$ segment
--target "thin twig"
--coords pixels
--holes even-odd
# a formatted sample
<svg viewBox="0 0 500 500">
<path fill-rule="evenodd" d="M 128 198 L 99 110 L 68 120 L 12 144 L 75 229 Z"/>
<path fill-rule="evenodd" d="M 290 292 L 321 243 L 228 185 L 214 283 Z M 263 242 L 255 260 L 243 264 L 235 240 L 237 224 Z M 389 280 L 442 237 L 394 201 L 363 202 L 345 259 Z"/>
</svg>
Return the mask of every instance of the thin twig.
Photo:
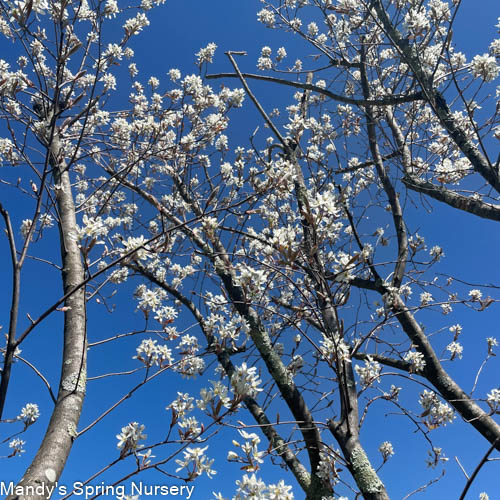
<svg viewBox="0 0 500 500">
<path fill-rule="evenodd" d="M 495 448 L 497 443 L 500 439 L 497 437 L 491 445 L 468 479 L 463 491 L 458 500 L 464 500 L 466 495 L 474 480 L 483 466 L 488 460 L 489 455 L 492 453 Z"/>
</svg>

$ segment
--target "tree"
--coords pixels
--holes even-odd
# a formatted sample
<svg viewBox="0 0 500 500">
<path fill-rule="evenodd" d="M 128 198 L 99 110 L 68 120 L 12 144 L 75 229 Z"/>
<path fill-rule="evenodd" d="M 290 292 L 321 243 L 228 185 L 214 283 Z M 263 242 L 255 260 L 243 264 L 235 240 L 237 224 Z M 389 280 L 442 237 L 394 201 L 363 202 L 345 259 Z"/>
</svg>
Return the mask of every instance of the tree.
<svg viewBox="0 0 500 500">
<path fill-rule="evenodd" d="M 166 432 L 147 438 L 139 421 L 123 426 L 114 460 L 100 464 L 84 485 L 114 472 L 109 491 L 88 490 L 91 495 L 126 494 L 115 488 L 140 474 L 174 477 L 187 483 L 216 471 L 206 447 L 220 436 L 241 436 L 224 450 L 228 462 L 238 463 L 244 471 L 234 498 L 293 498 L 292 492 L 309 500 L 355 495 L 368 499 L 389 499 L 398 479 L 384 472 L 394 451 L 390 423 L 407 432 L 400 448 L 425 445 L 429 456 L 416 462 L 422 492 L 436 481 L 424 469 L 446 466 L 442 442 L 457 427 L 475 432 L 484 452 L 457 490 L 463 499 L 492 454 L 500 450 L 500 427 L 495 418 L 500 404 L 500 391 L 492 382 L 496 338 L 485 337 L 481 362 L 461 360 L 468 342 L 460 323 L 471 314 L 487 315 L 494 310 L 496 283 L 467 283 L 462 269 L 446 266 L 442 246 L 427 247 L 421 232 L 432 230 L 424 211 L 476 225 L 478 218 L 499 221 L 498 109 L 499 40 L 492 40 L 488 53 L 468 59 L 455 47 L 453 28 L 460 11 L 460 2 L 356 0 L 266 1 L 256 17 L 267 27 L 293 35 L 292 49 L 263 47 L 256 66 L 266 74 L 243 72 L 242 52 L 227 51 L 231 72 L 205 74 L 217 48 L 212 42 L 196 54 L 199 75 L 184 75 L 172 68 L 167 86 L 155 76 L 141 84 L 135 62 L 127 64 L 133 87 L 126 106 L 119 85 L 126 77 L 122 63 L 135 57 L 129 41 L 147 26 L 152 2 L 142 2 L 134 16 L 110 0 L 102 4 L 26 2 L 2 5 L 2 32 L 19 51 L 11 64 L 1 61 L 2 162 L 12 167 L 2 181 L 27 200 L 15 216 L 22 221 L 20 238 L 6 202 L 0 205 L 12 266 L 11 306 L 0 388 L 0 410 L 5 406 L 16 359 L 36 373 L 53 400 L 52 416 L 36 456 L 10 498 L 48 498 L 55 490 L 74 442 L 79 442 L 149 384 L 172 384 L 179 376 L 200 381 L 185 384 L 167 408 L 171 416 Z M 124 379 L 129 388 L 123 393 L 111 392 L 105 408 L 81 426 L 88 363 L 103 344 L 120 354 L 117 371 L 100 370 L 88 380 Z M 56 395 L 42 372 L 43 359 L 28 361 L 21 352 L 49 317 L 63 313 L 62 371 Z M 24 304 L 21 274 L 29 260 L 52 267 L 63 283 L 57 298 L 37 316 L 20 319 Z M 110 336 L 87 330 L 89 318 L 115 312 L 114 294 L 124 303 L 133 295 L 144 324 Z M 233 113 L 235 120 L 253 106 L 271 135 L 267 139 L 256 130 L 245 144 L 232 145 L 229 116 L 247 96 L 247 108 Z M 24 432 L 37 420 L 38 408 L 30 402 L 16 419 L 4 417 L 4 425 L 24 421 Z M 278 480 L 268 485 L 257 476 L 273 464 L 281 467 Z M 258 95 L 273 93 L 289 106 L 266 111 L 269 103 Z M 137 342 L 136 356 L 121 355 L 122 340 Z M 23 441 L 13 436 L 9 459 L 22 453 Z M 231 77 L 243 88 L 212 87 Z M 47 243 L 59 239 L 61 261 Z M 370 433 L 385 428 L 381 441 Z M 62 496 L 78 495 L 69 488 Z"/>
</svg>

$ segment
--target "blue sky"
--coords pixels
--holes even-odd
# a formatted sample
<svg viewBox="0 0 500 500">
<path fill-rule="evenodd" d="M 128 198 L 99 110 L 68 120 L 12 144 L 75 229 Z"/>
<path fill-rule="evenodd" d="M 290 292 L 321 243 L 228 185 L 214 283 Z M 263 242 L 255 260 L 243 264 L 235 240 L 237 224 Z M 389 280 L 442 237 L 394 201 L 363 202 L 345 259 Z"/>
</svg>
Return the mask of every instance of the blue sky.
<svg viewBox="0 0 500 500">
<path fill-rule="evenodd" d="M 305 55 L 297 37 L 265 29 L 256 22 L 256 13 L 262 6 L 257 0 L 238 2 L 227 0 L 167 0 L 166 4 L 152 13 L 150 27 L 131 44 L 136 53 L 140 77 L 145 83 L 151 75 L 166 81 L 169 68 L 179 68 L 183 74 L 197 72 L 194 53 L 212 41 L 218 45 L 214 63 L 208 67 L 210 73 L 230 71 L 230 65 L 223 53 L 227 50 L 246 50 L 249 55 L 239 61 L 243 70 L 257 72 L 255 65 L 262 46 L 269 45 L 274 51 L 283 44 L 287 49 L 290 62 Z M 142 389 L 75 444 L 60 482 L 67 484 L 82 480 L 118 456 L 115 436 L 128 422 L 137 421 L 146 425 L 146 433 L 153 439 L 159 439 L 168 428 L 171 415 L 164 409 L 178 391 L 195 392 L 193 387 L 205 385 L 202 381 L 186 384 L 180 376 L 166 374 Z M 496 262 L 500 240 L 499 232 L 493 223 L 429 202 L 433 211 L 414 210 L 408 202 L 411 230 L 423 233 L 429 247 L 439 243 L 447 256 L 435 270 L 444 273 L 456 273 L 464 280 L 473 283 L 497 283 L 500 276 Z M 414 438 L 412 429 L 402 417 L 382 417 L 392 409 L 373 413 L 388 422 L 372 419 L 367 422 L 362 439 L 375 463 L 380 458 L 377 449 L 382 441 L 391 440 L 397 453 L 381 471 L 392 498 L 398 499 L 440 473 L 440 469 L 428 470 L 425 477 L 412 475 L 414 461 L 422 462 L 427 450 L 422 441 Z M 21 437 L 27 441 L 27 452 L 20 457 L 2 461 L 0 480 L 17 480 L 29 464 L 50 415 L 51 402 L 44 387 L 31 372 L 17 362 L 8 396 L 5 418 L 15 417 L 26 402 L 38 402 L 43 416 Z M 450 459 L 445 479 L 422 494 L 422 498 L 457 498 L 465 482 L 464 477 L 454 459 L 455 454 L 467 471 L 471 471 L 489 446 L 480 435 L 457 420 L 451 428 L 435 431 L 434 437 Z M 498 336 L 497 308 L 493 306 L 482 313 L 473 313 L 457 308 L 453 314 L 453 323 L 461 323 L 467 335 L 461 337 L 466 353 L 462 361 L 446 366 L 468 390 L 471 384 L 470 373 L 460 367 L 470 363 L 477 367 L 485 355 L 485 336 Z M 480 9 L 473 0 L 464 0 L 454 29 L 457 45 L 470 57 L 477 53 L 484 53 L 495 34 L 496 17 L 500 14 L 496 0 L 482 0 Z M 37 364 L 56 390 L 59 375 L 62 316 L 60 312 L 46 320 L 23 347 L 23 356 Z M 114 299 L 116 312 L 110 315 L 98 304 L 89 304 L 88 329 L 90 342 L 116 334 L 142 328 L 145 321 L 140 313 L 130 314 L 132 285 L 127 285 Z M 237 432 L 220 429 L 220 433 L 210 441 L 208 454 L 216 460 L 217 475 L 212 480 L 203 478 L 195 483 L 194 500 L 210 499 L 212 491 L 221 491 L 229 497 L 234 490 L 234 482 L 242 473 L 237 464 L 226 464 L 229 439 L 238 439 Z M 35 316 L 59 296 L 59 275 L 38 263 L 28 262 L 23 274 L 24 285 L 22 304 L 21 325 L 27 326 L 26 312 Z M 129 378 L 117 377 L 90 383 L 80 427 L 84 427 L 109 406 L 111 393 L 121 395 L 141 377 L 133 375 Z M 131 359 L 139 342 L 138 337 L 130 337 L 113 346 L 92 349 L 89 359 L 89 377 L 122 369 L 125 358 L 129 366 L 135 366 Z M 248 99 L 244 107 L 232 114 L 230 144 L 246 146 L 248 138 L 261 121 Z M 10 271 L 7 263 L 8 249 L 4 239 L 0 242 L 0 255 L 3 262 L 0 315 L 4 333 L 8 323 Z M 289 104 L 290 92 L 262 84 L 251 84 L 267 110 Z M 15 229 L 31 210 L 13 190 L 0 185 L 0 200 L 12 213 Z M 480 491 L 487 491 L 493 500 L 499 487 L 494 463 L 483 468 L 468 498 L 477 498 Z M 267 483 L 283 479 L 294 486 L 297 499 L 303 498 L 292 477 L 279 468 L 264 467 L 259 474 Z M 477 393 L 484 394 L 498 382 L 498 374 L 490 364 L 484 371 Z M 421 317 L 436 330 L 449 324 L 451 319 L 430 311 Z M 50 255 L 58 251 L 54 232 L 37 246 L 41 255 Z M 108 483 L 131 470 L 132 464 L 123 463 L 98 479 Z M 148 472 L 138 478 L 151 484 L 176 482 L 154 472 Z M 1 53 L 11 55 L 13 46 L 2 38 L 0 42 Z M 11 178 L 31 175 L 22 166 L 19 171 L 4 174 Z M 2 437 L 15 433 L 14 425 L 3 425 Z M 129 92 L 128 82 L 122 93 L 116 95 L 117 102 Z M 236 418 L 251 423 L 250 419 L 242 414 Z M 224 82 L 227 86 L 236 86 L 236 80 Z M 405 445 L 408 434 L 412 448 Z M 213 88 L 222 82 L 211 81 Z"/>
</svg>

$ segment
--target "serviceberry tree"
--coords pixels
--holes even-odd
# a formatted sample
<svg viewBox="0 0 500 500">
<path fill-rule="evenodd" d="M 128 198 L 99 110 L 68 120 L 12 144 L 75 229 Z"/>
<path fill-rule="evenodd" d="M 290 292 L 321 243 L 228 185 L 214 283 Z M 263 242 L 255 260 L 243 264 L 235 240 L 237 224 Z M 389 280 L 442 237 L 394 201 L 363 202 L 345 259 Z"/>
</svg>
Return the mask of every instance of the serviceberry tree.
<svg viewBox="0 0 500 500">
<path fill-rule="evenodd" d="M 208 478 L 237 464 L 243 471 L 233 498 L 291 499 L 294 495 L 312 500 L 346 497 L 389 499 L 394 478 L 380 470 L 401 449 L 423 440 L 429 453 L 413 463 L 411 474 L 422 467 L 423 491 L 433 483 L 424 469 L 446 466 L 446 452 L 434 436 L 437 428 L 471 427 L 485 444 L 485 455 L 459 488 L 463 498 L 492 453 L 500 450 L 499 389 L 492 383 L 480 394 L 480 376 L 493 372 L 496 339 L 488 332 L 483 339 L 485 357 L 478 364 L 461 362 L 467 344 L 458 317 L 494 310 L 496 284 L 466 284 L 459 268 L 444 276 L 440 270 L 446 257 L 440 241 L 428 248 L 418 215 L 431 207 L 439 214 L 445 205 L 465 213 L 472 225 L 476 217 L 499 221 L 498 99 L 499 39 L 469 61 L 457 48 L 452 28 L 460 12 L 460 1 L 286 0 L 256 2 L 256 19 L 282 35 L 280 48 L 262 47 L 255 74 L 244 71 L 244 52 L 226 52 L 230 73 L 206 74 L 217 48 L 212 42 L 196 54 L 197 75 L 170 69 L 167 83 L 154 75 L 142 81 L 130 41 L 149 24 L 148 13 L 161 1 L 123 7 L 114 1 L 67 3 L 49 1 L 2 3 L 1 33 L 19 50 L 10 62 L 0 61 L 2 183 L 24 201 L 21 208 L 0 204 L 11 258 L 12 297 L 0 388 L 0 410 L 9 396 L 9 382 L 21 363 L 38 375 L 54 402 L 52 416 L 35 458 L 10 498 L 50 498 L 73 446 L 153 380 L 183 379 L 185 384 L 166 408 L 172 417 L 163 436 L 148 436 L 142 422 L 118 423 L 116 460 L 98 466 L 87 483 L 128 463 L 129 470 L 113 481 L 117 485 L 147 470 L 191 483 L 204 473 Z M 87 360 L 109 343 L 120 358 L 120 376 L 134 378 L 125 394 L 108 394 L 110 404 L 96 418 L 80 423 L 87 381 L 97 384 L 118 373 L 87 374 Z M 56 394 L 35 360 L 24 359 L 22 351 L 51 315 L 63 314 L 62 370 Z M 52 303 L 36 316 L 25 316 L 21 275 L 28 261 L 51 268 L 63 280 Z M 125 312 L 143 316 L 143 328 L 109 335 L 86 328 L 96 301 L 112 315 L 114 293 L 135 304 Z M 246 95 L 247 109 L 233 112 L 235 119 L 255 108 L 268 135 L 248 130 L 249 142 L 235 145 L 228 128 L 231 108 L 241 108 Z M 233 440 L 227 448 L 227 463 L 215 465 L 209 451 L 212 438 L 221 433 Z M 4 419 L 4 426 L 22 422 L 26 431 L 39 417 L 38 405 L 27 402 L 17 418 Z M 407 419 L 405 442 L 392 442 L 391 421 Z M 272 485 L 259 478 L 259 470 L 276 465 L 280 475 Z M 119 349 L 122 339 L 138 339 L 134 360 Z M 267 109 L 270 99 L 258 97 L 263 92 L 290 101 L 282 108 Z M 16 434 L 10 441 L 9 457 L 21 455 L 24 443 Z M 241 88 L 233 89 L 219 83 L 232 77 Z M 127 99 L 122 84 L 129 75 L 132 89 Z M 373 455 L 374 425 L 380 457 Z M 41 485 L 43 490 L 32 495 L 26 488 Z M 61 249 L 59 261 L 53 254 L 56 240 Z"/>
</svg>

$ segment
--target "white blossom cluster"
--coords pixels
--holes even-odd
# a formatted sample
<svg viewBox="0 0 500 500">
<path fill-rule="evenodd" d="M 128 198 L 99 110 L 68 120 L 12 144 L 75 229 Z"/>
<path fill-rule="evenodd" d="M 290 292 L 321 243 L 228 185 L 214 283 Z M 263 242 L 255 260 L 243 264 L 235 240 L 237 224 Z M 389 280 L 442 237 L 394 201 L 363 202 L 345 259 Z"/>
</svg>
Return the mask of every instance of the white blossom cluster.
<svg viewBox="0 0 500 500">
<path fill-rule="evenodd" d="M 174 359 L 172 352 L 166 345 L 158 345 L 158 341 L 150 338 L 142 341 L 140 345 L 136 348 L 137 354 L 134 358 L 142 362 L 145 366 L 150 367 L 154 365 L 157 365 L 161 367 L 172 364 Z"/>
<path fill-rule="evenodd" d="M 39 418 L 40 414 L 39 408 L 37 404 L 31 403 L 27 403 L 22 409 L 20 414 L 16 419 L 24 421 L 25 425 L 31 425 Z"/>
<path fill-rule="evenodd" d="M 323 334 L 320 344 L 320 350 L 323 357 L 327 362 L 345 360 L 343 361 L 351 362 L 350 355 L 350 351 L 349 347 L 342 338 L 337 338 L 334 340 L 324 335 Z"/>
<path fill-rule="evenodd" d="M 419 403 L 424 408 L 424 412 L 426 416 L 426 421 L 431 428 L 440 426 L 444 426 L 448 423 L 452 423 L 455 417 L 453 409 L 447 404 L 440 401 L 436 393 L 425 390 L 420 395 Z"/>
<path fill-rule="evenodd" d="M 258 446 L 260 442 L 260 439 L 258 435 L 254 433 L 248 433 L 243 430 L 238 430 L 239 434 L 245 440 L 242 444 L 235 440 L 232 441 L 233 446 L 241 450 L 241 454 L 234 451 L 229 451 L 227 457 L 228 461 L 236 462 L 245 464 L 245 470 L 249 472 L 254 472 L 260 469 L 259 464 L 263 463 L 264 452 L 258 450 Z"/>
<path fill-rule="evenodd" d="M 463 351 L 463 347 L 459 342 L 453 341 L 446 347 L 447 351 L 449 351 L 451 355 L 451 360 L 455 359 L 456 357 L 461 358 L 462 358 Z"/>
<path fill-rule="evenodd" d="M 368 387 L 373 383 L 379 380 L 381 370 L 381 366 L 378 362 L 373 360 L 369 355 L 365 362 L 365 366 L 355 365 L 354 368 L 360 379 L 360 381 L 363 387 Z"/>
<path fill-rule="evenodd" d="M 410 363 L 414 372 L 422 372 L 426 366 L 426 362 L 424 356 L 421 352 L 415 351 L 408 351 L 403 357 L 404 361 Z"/>
<path fill-rule="evenodd" d="M 9 442 L 9 446 L 12 450 L 11 455 L 9 456 L 14 456 L 16 455 L 21 456 L 21 454 L 25 452 L 24 446 L 26 443 L 25 441 L 18 438 L 14 438 Z"/>
<path fill-rule="evenodd" d="M 391 442 L 385 441 L 379 446 L 379 450 L 382 455 L 383 460 L 385 461 L 389 458 L 395 454 L 392 443 Z"/>
<path fill-rule="evenodd" d="M 288 485 L 282 480 L 275 484 L 267 484 L 262 480 L 258 478 L 254 473 L 249 477 L 246 473 L 241 480 L 237 480 L 236 483 L 238 487 L 235 494 L 231 500 L 245 500 L 251 498 L 257 500 L 293 500 L 294 498 L 292 491 L 292 487 Z M 229 500 L 221 495 L 220 493 L 214 493 L 215 500 Z"/>
<path fill-rule="evenodd" d="M 190 412 L 194 409 L 194 403 L 193 405 L 194 399 L 187 393 L 183 393 L 177 392 L 177 398 L 165 409 L 171 409 L 175 412 L 178 417 L 182 419 L 187 417 Z"/>
<path fill-rule="evenodd" d="M 493 411 L 495 411 L 499 408 L 500 404 L 500 389 L 493 389 L 489 392 L 487 396 L 487 401 Z"/>
<path fill-rule="evenodd" d="M 480 78 L 486 82 L 489 82 L 495 79 L 498 75 L 500 71 L 500 68 L 497 63 L 495 57 L 487 54 L 477 55 L 473 58 L 472 63 L 472 72 L 475 77 Z"/>
<path fill-rule="evenodd" d="M 241 365 L 236 367 L 231 379 L 231 385 L 235 395 L 242 397 L 248 396 L 253 397 L 257 396 L 258 392 L 262 391 L 261 386 L 260 388 L 261 381 L 257 373 L 257 366 L 248 367 L 246 363 L 242 363 Z"/>
<path fill-rule="evenodd" d="M 319 478 L 331 484 L 336 484 L 338 481 L 338 472 L 336 469 L 336 464 L 335 455 L 328 450 L 322 449 L 320 452 L 320 460 L 319 465 L 317 470 L 317 474 Z"/>
<path fill-rule="evenodd" d="M 196 54 L 197 58 L 197 64 L 201 66 L 204 62 L 211 63 L 213 59 L 217 45 L 214 43 L 210 43 L 204 48 L 200 49 L 200 51 Z"/>
<path fill-rule="evenodd" d="M 147 435 L 143 434 L 145 426 L 140 424 L 136 422 L 131 422 L 126 426 L 122 428 L 121 433 L 116 436 L 118 440 L 117 448 L 122 450 L 121 453 L 122 456 L 130 451 L 135 451 L 143 446 L 139 441 L 146 439 Z"/>
<path fill-rule="evenodd" d="M 187 475 L 188 473 L 186 480 L 192 480 L 204 474 L 205 474 L 210 478 L 217 473 L 212 468 L 214 460 L 207 457 L 205 453 L 209 446 L 203 447 L 187 448 L 183 451 L 184 459 L 176 459 L 176 463 L 180 466 L 176 469 L 176 473 L 186 468 Z"/>
<path fill-rule="evenodd" d="M 202 388 L 200 391 L 200 399 L 196 400 L 196 404 L 199 409 L 204 411 L 210 408 L 213 410 L 220 404 L 225 408 L 230 408 L 230 399 L 228 396 L 228 388 L 223 384 L 219 381 L 210 381 L 212 385 L 212 389 Z"/>
</svg>

